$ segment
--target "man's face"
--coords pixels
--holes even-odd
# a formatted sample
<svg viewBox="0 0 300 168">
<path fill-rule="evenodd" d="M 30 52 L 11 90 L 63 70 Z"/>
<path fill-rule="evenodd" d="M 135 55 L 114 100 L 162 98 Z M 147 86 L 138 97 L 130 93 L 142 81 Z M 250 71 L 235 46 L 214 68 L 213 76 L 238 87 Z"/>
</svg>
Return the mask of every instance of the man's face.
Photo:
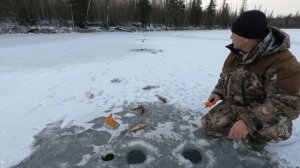
<svg viewBox="0 0 300 168">
<path fill-rule="evenodd" d="M 230 38 L 232 39 L 232 41 L 234 49 L 242 50 L 243 52 L 243 49 L 245 46 L 246 41 L 244 37 L 238 35 L 232 32 L 232 34 Z"/>
</svg>

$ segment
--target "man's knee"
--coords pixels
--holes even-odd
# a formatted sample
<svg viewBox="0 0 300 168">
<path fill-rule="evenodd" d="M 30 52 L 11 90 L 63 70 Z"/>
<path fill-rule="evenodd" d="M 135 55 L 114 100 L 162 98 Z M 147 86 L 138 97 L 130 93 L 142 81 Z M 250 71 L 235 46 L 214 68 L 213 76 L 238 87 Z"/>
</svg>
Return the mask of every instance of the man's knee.
<svg viewBox="0 0 300 168">
<path fill-rule="evenodd" d="M 226 126 L 221 126 L 217 123 L 211 122 L 211 120 L 206 116 L 204 116 L 201 120 L 202 125 L 202 129 L 209 135 L 220 137 L 226 136 L 228 135 L 231 124 L 225 125 Z"/>
<path fill-rule="evenodd" d="M 230 113 L 228 106 L 225 105 L 220 103 L 215 107 L 209 111 L 206 115 L 202 117 L 201 121 L 202 127 L 205 132 L 210 135 L 219 136 L 223 136 L 227 135 L 229 131 L 229 126 L 230 128 L 233 122 L 234 122 L 234 118 L 233 113 Z"/>
<path fill-rule="evenodd" d="M 210 120 L 209 122 L 209 117 L 206 115 L 202 117 L 201 120 L 202 128 L 205 132 L 209 132 L 210 129 L 212 124 Z"/>
<path fill-rule="evenodd" d="M 209 117 L 206 115 L 207 116 L 203 116 L 201 120 L 202 125 L 202 129 L 203 129 L 205 133 L 210 134 L 208 135 L 219 136 L 217 137 L 223 136 L 222 131 L 220 131 L 220 128 L 216 125 L 214 125 L 214 123 L 210 121 Z"/>
<path fill-rule="evenodd" d="M 204 127 L 208 125 L 212 125 L 216 127 L 222 127 L 228 124 L 228 123 L 232 123 L 236 116 L 233 115 L 235 114 L 231 112 L 229 107 L 226 105 L 222 103 L 220 103 L 210 110 L 207 114 L 203 116 L 201 120 L 202 124 Z"/>
</svg>

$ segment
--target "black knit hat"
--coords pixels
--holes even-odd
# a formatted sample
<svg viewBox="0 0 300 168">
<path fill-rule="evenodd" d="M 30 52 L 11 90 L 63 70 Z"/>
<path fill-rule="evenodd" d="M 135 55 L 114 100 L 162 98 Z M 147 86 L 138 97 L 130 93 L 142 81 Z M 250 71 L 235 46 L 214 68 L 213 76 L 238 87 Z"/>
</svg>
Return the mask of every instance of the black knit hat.
<svg viewBox="0 0 300 168">
<path fill-rule="evenodd" d="M 263 12 L 256 10 L 251 10 L 243 13 L 239 16 L 233 24 L 231 30 L 234 33 L 240 36 L 250 39 L 264 39 L 268 33 L 267 19 L 265 14 Z"/>
</svg>

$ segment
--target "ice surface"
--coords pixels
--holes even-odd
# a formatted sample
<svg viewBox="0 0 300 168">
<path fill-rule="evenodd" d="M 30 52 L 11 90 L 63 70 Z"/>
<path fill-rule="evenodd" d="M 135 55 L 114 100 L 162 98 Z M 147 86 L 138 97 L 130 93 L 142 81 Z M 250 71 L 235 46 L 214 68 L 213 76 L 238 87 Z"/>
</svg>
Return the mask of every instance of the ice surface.
<svg viewBox="0 0 300 168">
<path fill-rule="evenodd" d="M 117 114 L 116 118 L 120 125 L 115 131 L 101 125 L 108 112 L 118 113 L 124 111 L 123 106 L 138 102 L 157 102 L 156 94 L 162 95 L 168 99 L 168 104 L 175 105 L 174 110 L 179 109 L 186 112 L 177 117 L 176 121 L 162 120 L 156 121 L 157 125 L 149 130 L 132 134 L 131 141 L 137 141 L 144 134 L 144 142 L 153 146 L 153 142 L 146 139 L 154 137 L 161 141 L 163 131 L 171 131 L 166 133 L 166 138 L 185 137 L 175 133 L 186 132 L 189 138 L 198 141 L 203 139 L 193 130 L 200 128 L 199 118 L 210 109 L 203 109 L 203 103 L 216 83 L 228 50 L 223 47 L 229 43 L 230 30 L 216 30 L 214 31 L 178 31 L 134 33 L 92 33 L 80 34 L 76 33 L 64 34 L 23 34 L 5 35 L 0 37 L 0 128 L 0 168 L 6 168 L 19 163 L 29 156 L 33 159 L 38 146 L 44 147 L 51 144 L 48 137 L 58 142 L 71 139 L 76 135 L 82 137 L 76 142 L 70 142 L 70 145 L 78 146 L 79 155 L 70 163 L 75 164 L 86 162 L 83 156 L 94 156 L 110 146 L 104 146 L 93 141 L 99 132 L 104 142 L 112 143 L 112 139 L 118 138 L 124 130 L 130 126 L 137 113 L 132 113 L 122 116 Z M 266 148 L 273 158 L 288 166 L 296 167 L 300 165 L 298 154 L 300 150 L 299 132 L 300 126 L 300 119 L 294 121 L 293 135 L 290 140 L 276 144 L 269 144 Z M 299 61 L 300 51 L 300 31 L 296 29 L 285 30 L 291 35 L 291 50 Z M 233 143 L 221 140 L 214 140 L 232 150 L 239 150 L 239 143 Z M 209 160 L 216 160 L 213 149 L 203 151 Z M 160 87 L 146 91 L 141 88 L 149 85 L 156 85 Z M 86 91 L 92 92 L 94 96 L 91 100 L 85 96 Z M 171 151 L 180 146 L 175 144 L 166 152 L 173 156 Z M 49 146 L 51 150 L 66 149 L 62 146 Z M 62 160 L 58 165 L 66 167 L 70 164 Z M 193 118 L 185 124 L 176 123 L 186 121 L 192 113 Z M 110 81 L 117 78 L 122 79 L 118 84 Z M 92 143 L 89 147 L 84 145 L 80 147 L 81 143 Z M 136 52 L 140 49 L 150 49 L 145 52 Z M 162 121 L 168 123 L 164 129 Z M 61 157 L 69 155 L 62 152 Z M 122 121 L 125 117 L 129 121 Z M 49 123 L 56 123 L 52 127 Z M 36 163 L 41 162 L 39 157 Z M 213 166 L 215 162 L 208 163 Z M 42 141 L 37 141 L 39 136 Z M 92 137 L 82 138 L 88 135 Z M 171 145 L 174 141 L 168 141 Z M 159 158 L 155 154 L 153 158 Z M 170 117 L 166 115 L 164 119 Z M 87 163 L 92 161 L 93 157 Z"/>
<path fill-rule="evenodd" d="M 124 107 L 122 112 L 116 114 L 122 118 L 122 122 L 119 127 L 114 130 L 108 129 L 104 123 L 105 117 L 101 117 L 92 121 L 93 126 L 87 130 L 77 126 L 69 126 L 65 128 L 60 127 L 61 122 L 53 123 L 46 128 L 35 137 L 34 149 L 30 156 L 14 167 L 43 167 L 60 166 L 64 164 L 67 167 L 78 167 L 82 166 L 86 167 L 137 168 L 170 167 L 174 168 L 189 167 L 254 167 L 278 167 L 279 163 L 267 152 L 254 152 L 244 141 L 235 141 L 224 138 L 215 138 L 205 135 L 198 125 L 192 124 L 183 120 L 178 120 L 182 114 L 188 113 L 188 112 L 173 105 L 169 105 L 159 102 L 154 103 L 142 103 L 147 106 L 147 111 L 143 114 L 139 114 L 134 117 L 130 115 L 128 118 L 128 113 L 134 114 L 136 111 L 132 109 L 130 105 Z M 143 163 L 135 164 L 129 164 L 126 159 L 129 152 L 139 150 L 145 154 L 146 159 Z M 202 156 L 202 161 L 193 163 L 182 155 L 184 150 L 197 150 Z M 123 124 L 130 125 L 134 123 L 145 123 L 146 127 L 135 132 L 128 132 L 120 126 Z M 110 161 L 103 161 L 100 156 L 107 151 L 114 151 L 115 155 L 114 159 Z M 119 134 L 114 134 L 118 130 L 124 130 Z M 181 129 L 183 127 L 189 130 Z"/>
</svg>

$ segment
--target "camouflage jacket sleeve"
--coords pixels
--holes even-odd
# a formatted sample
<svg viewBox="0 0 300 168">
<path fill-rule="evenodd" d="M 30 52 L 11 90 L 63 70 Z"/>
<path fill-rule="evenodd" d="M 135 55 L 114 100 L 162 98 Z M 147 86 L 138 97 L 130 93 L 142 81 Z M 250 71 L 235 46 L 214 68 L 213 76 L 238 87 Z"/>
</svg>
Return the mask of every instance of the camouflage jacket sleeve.
<svg viewBox="0 0 300 168">
<path fill-rule="evenodd" d="M 294 93 L 289 93 L 285 90 L 281 89 L 283 87 L 279 87 L 280 80 L 276 79 L 278 78 L 277 73 L 270 71 L 266 73 L 265 84 L 265 89 L 267 96 L 266 101 L 262 104 L 254 103 L 250 106 L 245 108 L 243 113 L 241 113 L 238 117 L 244 121 L 248 128 L 249 133 L 252 134 L 260 130 L 265 128 L 269 128 L 275 125 L 280 125 L 281 128 L 288 129 L 289 134 L 279 135 L 277 140 L 281 140 L 289 138 L 291 130 L 291 128 L 283 128 L 289 126 L 287 125 L 292 125 L 292 120 L 296 119 L 299 115 L 300 109 L 300 91 L 299 82 L 295 81 L 294 85 L 295 85 Z M 300 80 L 299 75 L 291 75 L 289 80 Z"/>
<path fill-rule="evenodd" d="M 225 81 L 225 76 L 223 72 L 221 72 L 220 77 L 217 84 L 213 90 L 212 93 L 217 94 L 221 97 L 222 100 L 224 96 L 224 92 L 222 88 L 222 84 L 223 86 Z"/>
<path fill-rule="evenodd" d="M 227 79 L 225 73 L 226 67 L 227 69 L 229 65 L 230 66 L 235 58 L 234 54 L 232 53 L 230 53 L 226 59 L 223 66 L 222 71 L 220 75 L 220 77 L 217 84 L 216 85 L 212 92 L 213 93 L 218 94 L 221 98 L 223 101 L 225 94 L 224 86 L 226 85 L 226 81 Z"/>
</svg>

